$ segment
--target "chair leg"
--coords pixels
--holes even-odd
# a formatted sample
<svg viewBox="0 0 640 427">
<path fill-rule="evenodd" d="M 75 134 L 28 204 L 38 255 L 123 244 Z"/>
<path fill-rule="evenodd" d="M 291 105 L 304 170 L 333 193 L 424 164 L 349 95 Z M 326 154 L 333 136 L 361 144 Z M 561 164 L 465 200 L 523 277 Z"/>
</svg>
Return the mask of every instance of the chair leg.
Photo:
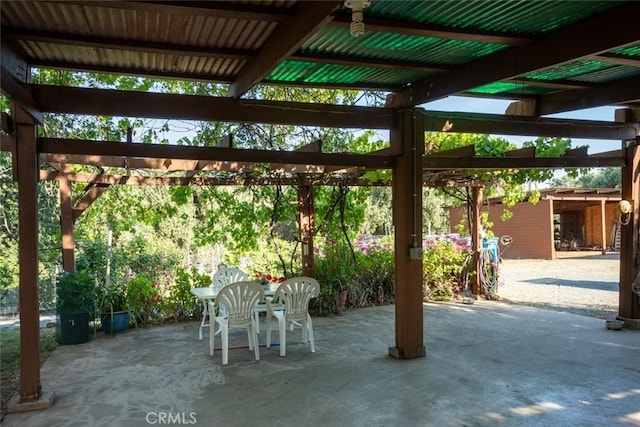
<svg viewBox="0 0 640 427">
<path fill-rule="evenodd" d="M 202 333 L 203 329 L 206 325 L 205 326 L 205 321 L 208 314 L 208 302 L 205 300 L 203 303 L 203 315 L 199 329 L 199 340 L 203 339 Z"/>
<path fill-rule="evenodd" d="M 256 331 L 256 335 L 260 333 L 259 326 L 259 312 L 257 311 L 255 311 L 253 315 L 254 327 Z"/>
<path fill-rule="evenodd" d="M 302 337 L 303 343 L 306 344 L 309 342 L 308 333 L 307 322 L 306 318 L 304 321 L 303 319 L 301 323 Z"/>
<path fill-rule="evenodd" d="M 307 323 L 308 335 L 311 346 L 311 351 L 315 353 L 315 349 L 314 334 L 312 320 L 310 315 L 308 315 Z"/>
<path fill-rule="evenodd" d="M 286 352 L 286 321 L 284 317 L 284 315 L 282 318 L 278 319 L 279 323 L 279 334 L 280 344 L 279 342 L 280 350 L 280 356 L 285 356 Z"/>
<path fill-rule="evenodd" d="M 259 350 L 258 339 L 256 331 L 253 324 L 248 327 L 250 328 L 251 340 L 253 341 L 253 345 L 255 353 L 255 358 L 256 360 L 260 360 Z"/>
<path fill-rule="evenodd" d="M 272 324 L 271 326 L 272 317 L 271 313 L 267 311 L 266 314 L 266 347 L 270 349 L 271 341 L 271 332 Z"/>
<path fill-rule="evenodd" d="M 224 324 L 222 327 L 222 339 L 223 365 L 229 364 L 228 363 L 228 324 Z"/>
<path fill-rule="evenodd" d="M 214 333 L 215 329 L 215 318 L 211 316 L 210 321 L 210 334 L 209 338 L 210 356 L 214 356 L 215 339 L 215 335 L 217 334 Z"/>
<path fill-rule="evenodd" d="M 252 333 L 248 326 L 247 329 L 249 348 L 251 350 L 253 350 L 254 345 L 253 340 Z M 254 327 L 250 328 L 253 329 L 253 328 Z"/>
</svg>

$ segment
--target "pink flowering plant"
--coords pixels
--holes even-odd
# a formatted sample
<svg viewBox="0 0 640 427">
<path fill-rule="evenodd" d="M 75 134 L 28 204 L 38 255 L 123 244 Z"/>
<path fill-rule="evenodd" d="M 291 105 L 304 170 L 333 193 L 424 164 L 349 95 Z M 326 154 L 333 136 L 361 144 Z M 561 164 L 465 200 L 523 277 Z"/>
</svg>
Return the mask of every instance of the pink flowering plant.
<svg viewBox="0 0 640 427">
<path fill-rule="evenodd" d="M 394 299 L 394 254 L 388 242 L 382 242 L 376 239 L 364 238 L 359 238 L 355 240 L 353 252 L 346 243 L 336 242 L 329 242 L 320 249 L 315 251 L 316 257 L 314 263 L 314 276 L 321 285 L 321 293 L 315 306 L 321 314 L 336 311 L 336 297 L 338 293 L 347 291 L 347 307 L 367 306 L 392 303 Z"/>
<path fill-rule="evenodd" d="M 463 284 L 460 276 L 465 259 L 472 252 L 466 240 L 461 240 L 454 236 L 449 237 L 445 235 L 440 238 L 425 242 L 423 258 L 423 287 L 425 300 L 447 300 L 456 297 L 463 289 Z"/>
</svg>

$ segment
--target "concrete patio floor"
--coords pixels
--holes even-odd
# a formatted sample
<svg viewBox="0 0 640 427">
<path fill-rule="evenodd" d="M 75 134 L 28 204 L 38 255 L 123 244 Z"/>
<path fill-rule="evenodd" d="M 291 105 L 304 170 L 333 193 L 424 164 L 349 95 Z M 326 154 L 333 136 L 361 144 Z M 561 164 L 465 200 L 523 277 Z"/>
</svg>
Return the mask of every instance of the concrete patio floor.
<svg viewBox="0 0 640 427">
<path fill-rule="evenodd" d="M 42 367 L 43 392 L 55 392 L 56 398 L 48 410 L 8 414 L 4 426 L 142 426 L 147 425 L 260 426 L 566 426 L 640 426 L 640 330 L 608 331 L 603 320 L 559 312 L 483 300 L 470 306 L 454 302 L 424 304 L 424 331 L 427 357 L 411 360 L 396 360 L 387 355 L 388 346 L 394 345 L 394 306 L 353 309 L 338 317 L 315 318 L 316 354 L 300 342 L 300 330 L 288 334 L 287 357 L 280 357 L 278 347 L 261 348 L 261 360 L 255 362 L 252 351 L 242 347 L 229 352 L 229 365 L 221 365 L 221 352 L 209 357 L 207 335 L 203 341 L 198 341 L 198 322 L 189 322 L 127 331 L 112 337 L 101 335 L 87 344 L 58 347 Z M 236 330 L 231 333 L 232 345 L 246 345 L 246 331 Z M 260 343 L 264 344 L 264 318 L 261 322 Z"/>
</svg>

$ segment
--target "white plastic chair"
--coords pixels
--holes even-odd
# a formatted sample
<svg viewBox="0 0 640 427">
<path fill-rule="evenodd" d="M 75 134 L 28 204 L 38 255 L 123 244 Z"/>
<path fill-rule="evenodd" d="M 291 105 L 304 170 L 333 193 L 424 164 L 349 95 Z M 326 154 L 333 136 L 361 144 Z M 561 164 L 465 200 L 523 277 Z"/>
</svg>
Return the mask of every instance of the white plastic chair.
<svg viewBox="0 0 640 427">
<path fill-rule="evenodd" d="M 249 279 L 248 275 L 240 269 L 235 267 L 227 267 L 217 270 L 214 274 L 212 280 L 212 286 L 215 291 L 219 291 L 224 287 L 232 283 L 244 281 L 248 281 Z"/>
<path fill-rule="evenodd" d="M 227 285 L 235 282 L 248 281 L 249 279 L 247 274 L 238 268 L 234 267 L 227 267 L 219 269 L 215 272 L 212 278 L 212 284 L 211 286 L 215 292 L 217 292 Z M 210 325 L 206 323 L 207 317 L 211 318 L 206 300 L 203 305 L 203 315 L 199 331 L 199 339 L 202 340 L 202 329 Z M 219 331 L 211 332 L 212 333 L 219 333 Z"/>
<path fill-rule="evenodd" d="M 266 345 L 269 349 L 271 342 L 271 332 L 272 316 L 278 320 L 278 324 L 280 344 L 280 356 L 285 356 L 286 352 L 286 326 L 287 322 L 291 322 L 292 331 L 294 325 L 300 325 L 302 329 L 303 342 L 309 342 L 311 346 L 311 351 L 315 353 L 315 346 L 312 319 L 308 312 L 310 300 L 319 296 L 320 288 L 319 284 L 315 279 L 308 277 L 295 277 L 284 281 L 276 290 L 272 298 L 266 298 L 267 308 L 267 314 L 266 318 L 267 328 L 267 334 Z"/>
<path fill-rule="evenodd" d="M 223 357 L 223 365 L 228 364 L 228 332 L 230 327 L 242 327 L 246 328 L 248 333 L 249 349 L 255 351 L 255 359 L 259 361 L 259 345 L 253 315 L 257 304 L 264 299 L 264 292 L 263 288 L 260 284 L 249 281 L 243 281 L 230 284 L 221 289 L 218 293 L 215 303 L 209 302 L 209 312 L 213 314 L 210 318 L 213 332 L 216 322 L 220 324 Z M 210 333 L 210 338 L 209 342 L 210 350 L 210 355 L 214 356 L 215 338 L 215 333 Z M 219 309 L 219 314 L 215 315 L 216 305 Z"/>
</svg>

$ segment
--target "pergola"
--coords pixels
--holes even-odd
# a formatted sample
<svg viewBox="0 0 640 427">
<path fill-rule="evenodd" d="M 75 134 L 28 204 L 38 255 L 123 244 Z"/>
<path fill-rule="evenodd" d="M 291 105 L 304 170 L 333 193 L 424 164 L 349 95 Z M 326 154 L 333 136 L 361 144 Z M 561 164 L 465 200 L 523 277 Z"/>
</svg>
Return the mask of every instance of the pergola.
<svg viewBox="0 0 640 427">
<path fill-rule="evenodd" d="M 13 151 L 14 173 L 19 185 L 19 216 L 21 356 L 20 396 L 23 403 L 42 400 L 39 365 L 37 180 L 58 179 L 61 184 L 63 233 L 68 240 L 73 216 L 68 182 L 85 179 L 99 188 L 123 178 L 72 176 L 64 163 L 147 165 L 185 162 L 186 172 L 218 167 L 237 171 L 243 165 L 260 162 L 294 173 L 337 171 L 358 174 L 371 169 L 392 169 L 396 278 L 395 346 L 388 349 L 391 356 L 408 359 L 424 356 L 422 292 L 422 184 L 473 183 L 472 170 L 583 167 L 622 167 L 622 199 L 631 202 L 630 221 L 623 227 L 620 263 L 620 316 L 630 328 L 640 326 L 640 297 L 632 291 L 639 275 L 640 135 L 640 2 L 629 1 L 528 2 L 514 1 L 295 1 L 2 1 L 1 5 L 1 92 L 12 100 L 12 115 L 3 117 L 2 149 Z M 217 148 L 58 139 L 37 136 L 45 113 L 59 113 L 390 130 L 390 148 L 372 153 L 323 153 L 319 146 L 292 151 L 240 150 L 223 140 Z M 580 149 L 554 159 L 535 157 L 535 150 L 516 150 L 500 158 L 478 158 L 470 150 L 424 154 L 425 131 L 442 131 L 608 139 L 620 141 L 619 149 L 593 156 Z M 212 82 L 228 84 L 228 97 L 148 93 L 32 84 L 31 69 L 36 67 Z M 249 99 L 253 86 L 265 84 L 326 88 L 378 90 L 388 94 L 386 106 L 380 108 Z M 504 114 L 445 113 L 423 110 L 419 105 L 451 95 L 461 95 L 515 100 Z M 605 105 L 620 106 L 614 121 L 563 120 L 543 116 Z M 474 211 L 477 219 L 482 192 L 474 185 Z M 40 172 L 40 161 L 58 165 L 57 171 Z M 73 242 L 62 241 L 67 257 Z"/>
</svg>

